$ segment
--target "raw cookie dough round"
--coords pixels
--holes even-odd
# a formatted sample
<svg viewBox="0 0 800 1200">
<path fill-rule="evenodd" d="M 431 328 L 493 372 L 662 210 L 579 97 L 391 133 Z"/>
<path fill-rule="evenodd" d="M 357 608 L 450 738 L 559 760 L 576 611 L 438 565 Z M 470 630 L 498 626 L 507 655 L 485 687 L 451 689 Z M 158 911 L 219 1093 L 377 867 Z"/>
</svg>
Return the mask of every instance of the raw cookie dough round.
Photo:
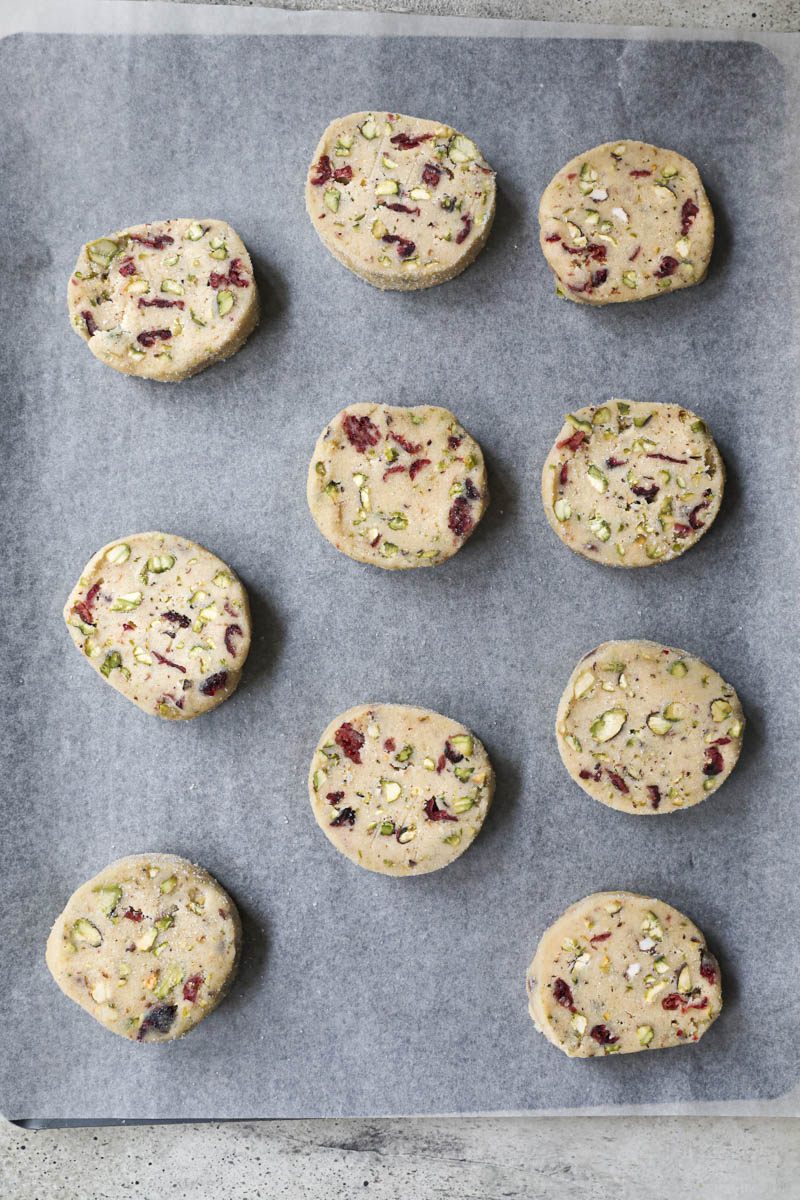
<svg viewBox="0 0 800 1200">
<path fill-rule="evenodd" d="M 334 846 L 358 865 L 382 874 L 399 876 L 422 875 L 448 865 L 470 845 L 483 823 L 493 798 L 495 778 L 486 750 L 474 734 L 447 717 L 425 709 L 405 705 L 377 704 L 356 706 L 336 717 L 324 732 L 313 757 L 309 777 L 309 793 L 316 820 Z"/>
<path fill-rule="evenodd" d="M 157 853 L 132 855 L 111 864 L 75 892 L 54 925 L 47 941 L 46 961 L 54 979 L 63 992 L 114 1033 L 138 1041 L 168 1041 L 186 1034 L 219 1004 L 235 974 L 241 941 L 241 921 L 232 899 L 206 871 L 177 856 Z"/>
<path fill-rule="evenodd" d="M 572 778 L 592 797 L 613 808 L 638 815 L 660 815 L 698 804 L 725 781 L 738 760 L 745 720 L 737 694 L 706 662 L 682 650 L 666 647 L 654 642 L 633 640 L 604 643 L 583 657 L 571 675 L 558 707 L 556 728 L 559 753 Z"/>
<path fill-rule="evenodd" d="M 308 473 L 307 499 L 318 529 L 334 546 L 356 560 L 392 569 L 437 565 L 456 553 L 481 519 L 489 500 L 484 460 L 480 447 L 447 409 L 426 405 L 407 408 L 362 402 L 348 406 L 332 420 L 317 440 Z"/>
<path fill-rule="evenodd" d="M 485 244 L 495 214 L 495 175 L 472 140 L 437 122 L 390 113 L 360 112 L 337 119 L 328 126 L 317 147 L 306 185 L 306 206 L 313 223 L 325 245 L 348 269 L 380 289 L 415 290 L 437 285 L 455 277 L 471 263 Z"/>
<path fill-rule="evenodd" d="M 68 286 L 68 307 L 73 328 L 88 344 L 95 357 L 122 373 L 164 381 L 181 381 L 236 353 L 259 322 L 259 300 L 250 257 L 241 239 L 227 223 L 217 220 L 176 219 L 133 226 L 84 245 Z"/>
<path fill-rule="evenodd" d="M 724 464 L 705 422 L 680 405 L 614 400 L 605 405 L 581 408 L 570 414 L 543 466 L 542 495 L 548 521 L 564 543 L 584 557 L 608 566 L 639 567 L 670 561 L 695 544 L 716 518 L 721 502 L 725 479 Z"/>
<path fill-rule="evenodd" d="M 542 936 L 526 978 L 530 1014 L 539 1032 L 570 1057 L 589 1057 L 656 1049 L 698 1041 L 718 1015 L 722 1006 L 720 970 L 717 961 L 707 949 L 704 936 L 690 920 L 662 901 L 623 891 L 609 891 L 592 895 L 571 906 Z"/>
<path fill-rule="evenodd" d="M 91 558 L 65 605 L 64 616 L 71 637 L 90 664 L 114 688 L 145 711 L 172 720 L 187 720 L 217 707 L 235 691 L 250 647 L 251 627 L 247 593 L 234 571 L 215 555 L 195 543 L 175 535 L 148 531 L 111 542 Z"/>
<path fill-rule="evenodd" d="M 645 299 L 704 281 L 714 243 L 714 216 L 696 166 L 679 153 L 632 140 L 602 144 L 572 159 L 548 185 L 539 204 L 540 242 L 546 259 L 556 277 L 558 294 L 577 302 L 597 305 Z"/>
</svg>

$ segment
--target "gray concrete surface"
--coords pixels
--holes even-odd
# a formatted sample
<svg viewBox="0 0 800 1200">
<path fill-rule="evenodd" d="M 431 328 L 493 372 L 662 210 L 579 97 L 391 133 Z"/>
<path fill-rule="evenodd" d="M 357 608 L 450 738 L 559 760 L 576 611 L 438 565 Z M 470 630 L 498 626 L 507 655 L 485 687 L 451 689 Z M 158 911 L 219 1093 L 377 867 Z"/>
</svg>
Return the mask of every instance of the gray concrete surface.
<svg viewBox="0 0 800 1200">
<path fill-rule="evenodd" d="M 715 1200 L 800 1200 L 800 1123 L 790 1118 L 745 1117 L 513 1118 L 287 1121 L 24 1131 L 0 1121 L 0 1200 L 160 1200 L 171 1195 L 200 1200 L 256 1200 L 289 1197 L 301 1200 L 337 1200 L 358 1195 L 371 1200 L 628 1200 L 682 1197 Z M 795 0 L 702 0 L 697 4 L 667 0 L 476 0 L 353 0 L 346 8 L 431 14 L 773 31 L 799 30 L 800 16 Z M 342 9 L 334 0 L 272 0 L 271 8 Z M 208 0 L 250 6 L 254 0 Z"/>
</svg>

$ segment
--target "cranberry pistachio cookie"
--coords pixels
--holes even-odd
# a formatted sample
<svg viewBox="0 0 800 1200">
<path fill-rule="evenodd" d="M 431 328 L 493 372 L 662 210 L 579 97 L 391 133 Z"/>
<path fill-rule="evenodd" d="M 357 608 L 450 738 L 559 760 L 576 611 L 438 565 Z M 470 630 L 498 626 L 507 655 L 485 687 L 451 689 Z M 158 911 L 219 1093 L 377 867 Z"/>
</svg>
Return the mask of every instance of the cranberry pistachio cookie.
<svg viewBox="0 0 800 1200">
<path fill-rule="evenodd" d="M 639 815 L 659 815 L 698 804 L 726 780 L 738 760 L 744 726 L 743 712 L 734 688 L 706 663 L 688 652 L 647 641 L 618 641 L 604 643 L 583 657 L 570 677 L 558 708 L 556 731 L 560 755 L 572 778 L 591 796 L 612 808 Z"/>
<path fill-rule="evenodd" d="M 391 704 L 358 705 L 334 719 L 321 737 L 310 768 L 309 791 L 314 816 L 330 841 L 354 863 L 381 874 L 400 876 L 421 875 L 446 866 L 466 850 L 480 830 L 493 798 L 495 778 L 486 750 L 474 734 L 451 719 L 422 708 Z"/>
<path fill-rule="evenodd" d="M 224 221 L 178 219 L 133 226 L 87 243 L 82 249 L 68 287 L 68 307 L 73 328 L 88 344 L 95 357 L 122 373 L 164 381 L 181 381 L 236 353 L 259 322 L 259 300 L 250 257 L 238 234 Z"/>
<path fill-rule="evenodd" d="M 329 251 L 352 272 L 381 289 L 418 290 L 448 281 L 464 270 L 484 247 L 495 213 L 495 174 L 471 139 L 438 122 L 384 112 L 358 112 L 336 120 L 327 127 L 316 149 L 306 184 L 306 206 L 315 228 Z"/>
<path fill-rule="evenodd" d="M 236 690 L 250 646 L 251 630 L 248 597 L 235 572 L 214 554 L 182 536 L 147 531 L 107 544 L 91 558 L 67 601 L 63 614 L 71 637 L 91 666 L 114 688 L 146 712 L 174 720 L 189 720 L 218 706 Z"/>
<path fill-rule="evenodd" d="M 598 305 L 645 299 L 704 281 L 714 243 L 714 216 L 696 166 L 677 152 L 634 141 L 607 142 L 574 158 L 561 169 L 543 193 L 539 211 L 541 248 L 556 278 L 558 294 L 579 303 Z"/>
<path fill-rule="evenodd" d="M 542 479 L 542 497 L 548 521 L 563 542 L 582 556 L 608 566 L 639 567 L 670 561 L 695 544 L 716 518 L 721 503 L 725 480 L 724 464 L 706 423 L 680 405 L 613 400 L 607 404 L 582 408 L 567 415 L 566 422 L 544 464 Z"/>
<path fill-rule="evenodd" d="M 570 1057 L 588 1057 L 659 1049 L 698 1041 L 722 1010 L 720 969 L 699 929 L 677 910 L 662 901 L 623 891 L 609 891 L 592 895 L 571 906 L 544 934 L 526 975 L 530 1014 L 539 1032 Z"/>
<path fill-rule="evenodd" d="M 137 1041 L 168 1041 L 186 1034 L 218 1005 L 235 974 L 241 942 L 241 921 L 232 899 L 206 871 L 177 856 L 166 854 L 139 854 L 114 862 L 75 892 L 52 928 L 47 944 L 46 962 L 59 988 L 112 1032 Z"/>
<path fill-rule="evenodd" d="M 480 447 L 448 410 L 435 406 L 397 407 L 364 402 L 348 406 L 330 422 L 316 443 L 308 474 L 307 496 L 313 519 L 326 539 L 353 559 L 391 569 L 432 566 L 449 558 L 458 551 L 482 517 L 489 499 L 484 460 Z"/>
</svg>

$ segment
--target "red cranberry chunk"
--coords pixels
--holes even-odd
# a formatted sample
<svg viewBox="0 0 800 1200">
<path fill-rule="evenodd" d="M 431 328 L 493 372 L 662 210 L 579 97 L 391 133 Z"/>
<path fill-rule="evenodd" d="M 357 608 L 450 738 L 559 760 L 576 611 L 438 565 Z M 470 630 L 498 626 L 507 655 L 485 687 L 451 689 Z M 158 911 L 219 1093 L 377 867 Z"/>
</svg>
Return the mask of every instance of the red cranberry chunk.
<svg viewBox="0 0 800 1200">
<path fill-rule="evenodd" d="M 549 243 L 555 243 L 561 241 L 561 236 L 557 233 L 553 233 L 545 238 L 545 241 Z"/>
<path fill-rule="evenodd" d="M 326 794 L 326 798 L 330 801 L 332 806 L 337 806 L 344 798 L 345 793 L 342 791 L 333 791 Z"/>
<path fill-rule="evenodd" d="M 250 280 L 241 273 L 243 269 L 241 259 L 237 258 L 233 260 L 229 269 L 228 278 L 229 283 L 238 288 L 246 288 L 250 286 Z"/>
<path fill-rule="evenodd" d="M 472 227 L 472 223 L 470 214 L 466 214 L 461 217 L 463 227 L 457 235 L 455 240 L 458 245 L 464 242 L 470 233 Z"/>
<path fill-rule="evenodd" d="M 343 752 L 356 764 L 361 764 L 360 752 L 365 740 L 364 734 L 354 728 L 350 722 L 344 722 L 334 734 L 334 740 Z"/>
<path fill-rule="evenodd" d="M 198 974 L 191 977 L 185 981 L 183 989 L 183 998 L 187 1001 L 192 1003 L 196 1002 L 199 989 L 203 981 L 203 976 Z"/>
<path fill-rule="evenodd" d="M 600 1024 L 593 1027 L 590 1031 L 590 1036 L 601 1045 L 609 1045 L 614 1044 L 619 1041 L 619 1036 L 612 1036 L 610 1032 L 605 1024 Z"/>
<path fill-rule="evenodd" d="M 693 508 L 689 515 L 689 524 L 693 529 L 698 530 L 705 527 L 705 523 L 700 520 L 698 514 L 709 506 L 709 502 L 706 500 Z"/>
<path fill-rule="evenodd" d="M 396 473 L 400 473 L 405 471 L 405 466 L 401 464 L 394 464 L 385 471 L 383 475 L 383 480 L 385 481 L 387 477 L 391 475 Z"/>
<path fill-rule="evenodd" d="M 396 243 L 399 258 L 408 258 L 413 254 L 416 247 L 414 242 L 399 235 L 385 233 L 381 240 L 387 243 Z"/>
<path fill-rule="evenodd" d="M 557 1003 L 573 1012 L 575 1009 L 573 995 L 569 986 L 562 978 L 556 978 L 552 986 L 554 997 Z"/>
<path fill-rule="evenodd" d="M 464 485 L 465 491 L 465 496 L 470 500 L 475 500 L 480 499 L 480 492 L 475 486 L 471 479 L 467 478 Z"/>
<path fill-rule="evenodd" d="M 430 465 L 431 460 L 425 459 L 418 459 L 411 463 L 409 470 L 410 479 L 413 480 L 420 470 L 422 470 L 426 465 Z"/>
<path fill-rule="evenodd" d="M 463 496 L 459 496 L 451 507 L 448 518 L 448 525 L 451 531 L 458 537 L 466 536 L 474 526 L 474 519 L 469 508 L 469 503 Z"/>
<path fill-rule="evenodd" d="M 313 169 L 316 173 L 311 176 L 311 184 L 317 186 L 322 185 L 331 179 L 333 172 L 330 160 L 327 155 L 323 155 Z"/>
<path fill-rule="evenodd" d="M 342 809 L 329 824 L 334 827 L 342 827 L 345 825 L 354 826 L 356 819 L 356 812 L 349 806 Z"/>
<path fill-rule="evenodd" d="M 422 173 L 422 181 L 430 187 L 434 189 L 438 186 L 442 173 L 442 168 L 436 164 L 432 163 L 426 163 Z"/>
<path fill-rule="evenodd" d="M 593 273 L 591 278 L 593 287 L 598 287 L 608 280 L 608 271 L 605 267 L 594 272 Z"/>
<path fill-rule="evenodd" d="M 705 761 L 702 769 L 704 775 L 711 777 L 718 775 L 724 770 L 724 760 L 721 752 L 715 744 L 705 749 Z"/>
<path fill-rule="evenodd" d="M 83 318 L 88 336 L 91 337 L 97 332 L 97 326 L 91 313 L 87 310 L 81 312 L 81 317 Z"/>
<path fill-rule="evenodd" d="M 655 278 L 665 278 L 673 275 L 679 266 L 678 262 L 673 256 L 664 256 L 660 261 L 658 269 L 654 273 Z"/>
<path fill-rule="evenodd" d="M 179 300 L 173 301 L 160 298 L 156 298 L 149 301 L 142 297 L 138 302 L 138 308 L 147 308 L 154 307 L 162 309 L 165 308 L 177 307 L 182 310 L 184 309 L 184 302 Z"/>
<path fill-rule="evenodd" d="M 132 257 L 128 255 L 122 262 L 119 268 L 119 274 L 126 277 L 136 274 L 136 269 L 134 261 Z"/>
<path fill-rule="evenodd" d="M 383 205 L 390 210 L 413 215 L 420 215 L 421 210 L 417 207 L 411 208 L 401 203 L 394 202 Z"/>
<path fill-rule="evenodd" d="M 177 1005 L 161 1004 L 151 1009 L 141 1022 L 137 1036 L 137 1041 L 143 1041 L 150 1030 L 160 1033 L 167 1033 L 173 1024 L 177 1011 Z"/>
<path fill-rule="evenodd" d="M 561 449 L 566 448 L 570 449 L 573 453 L 579 448 L 586 436 L 585 432 L 581 430 L 576 430 L 571 436 L 557 443 L 557 448 Z"/>
<path fill-rule="evenodd" d="M 380 431 L 367 416 L 359 417 L 348 413 L 343 419 L 343 427 L 345 434 L 352 445 L 360 452 L 364 453 L 371 446 L 375 446 L 380 440 Z"/>
<path fill-rule="evenodd" d="M 623 794 L 628 794 L 629 792 L 628 786 L 619 774 L 607 768 L 607 773 L 614 787 Z"/>
<path fill-rule="evenodd" d="M 348 164 L 334 170 L 333 178 L 337 182 L 347 184 L 353 179 L 353 170 L 351 165 Z"/>
<path fill-rule="evenodd" d="M 152 653 L 159 663 L 178 670 L 184 674 L 186 674 L 186 668 L 168 659 L 153 649 Z"/>
<path fill-rule="evenodd" d="M 387 753 L 391 753 L 395 751 L 396 747 L 396 743 L 394 738 L 388 737 L 384 742 L 384 749 Z"/>
<path fill-rule="evenodd" d="M 425 814 L 427 819 L 433 821 L 457 821 L 458 817 L 444 810 L 439 808 L 435 797 L 431 797 L 426 802 L 424 808 Z"/>
<path fill-rule="evenodd" d="M 714 962 L 704 949 L 701 953 L 700 973 L 703 978 L 707 979 L 709 983 L 713 985 L 716 981 L 716 972 Z"/>
<path fill-rule="evenodd" d="M 143 913 L 139 910 L 133 910 L 132 908 L 128 908 L 123 914 L 123 918 L 131 920 L 137 923 L 143 921 Z"/>
<path fill-rule="evenodd" d="M 416 453 L 422 449 L 421 444 L 410 443 L 404 436 L 391 431 L 389 436 L 407 452 L 410 454 Z"/>
<path fill-rule="evenodd" d="M 161 613 L 161 618 L 177 624 L 182 628 L 187 628 L 192 624 L 189 618 L 172 610 Z"/>
<path fill-rule="evenodd" d="M 444 752 L 445 756 L 451 763 L 455 764 L 463 760 L 464 756 L 453 748 L 449 740 L 446 740 Z"/>
<path fill-rule="evenodd" d="M 221 671 L 210 676 L 200 685 L 200 690 L 204 695 L 213 696 L 217 691 L 225 688 L 227 683 L 227 671 Z"/>
<path fill-rule="evenodd" d="M 651 170 L 632 170 L 628 173 L 635 178 L 643 177 L 651 175 Z"/>
<path fill-rule="evenodd" d="M 236 652 L 233 640 L 235 636 L 243 637 L 243 632 L 241 628 L 238 624 L 231 624 L 225 629 L 224 640 L 226 649 L 230 657 L 235 657 Z"/>
<path fill-rule="evenodd" d="M 687 235 L 693 222 L 695 217 L 699 211 L 698 207 L 691 198 L 687 198 L 682 206 L 681 215 L 681 233 L 684 237 Z"/>
<path fill-rule="evenodd" d="M 630 485 L 632 493 L 646 500 L 647 505 L 652 503 L 659 491 L 659 486 L 652 480 L 645 479 L 639 483 Z"/>
<path fill-rule="evenodd" d="M 157 235 L 153 238 L 149 238 L 133 234 L 129 236 L 132 240 L 141 244 L 154 249 L 162 249 L 169 245 L 173 244 L 174 240 L 171 236 L 165 234 Z"/>
<path fill-rule="evenodd" d="M 597 935 L 589 939 L 591 944 L 593 945 L 596 943 L 604 941 L 611 937 L 611 931 L 607 931 Z"/>
<path fill-rule="evenodd" d="M 657 810 L 661 802 L 661 797 L 660 788 L 656 785 L 647 785 L 647 792 L 651 807 L 655 810 Z"/>
<path fill-rule="evenodd" d="M 172 335 L 171 331 L 166 329 L 157 329 L 159 330 L 144 331 L 138 335 L 137 340 L 140 344 L 146 347 L 151 347 L 159 340 L 165 341 L 170 339 Z"/>
<path fill-rule="evenodd" d="M 390 142 L 401 150 L 414 149 L 424 142 L 431 139 L 433 135 L 429 133 L 413 137 L 404 133 L 400 133 L 390 138 Z"/>
</svg>

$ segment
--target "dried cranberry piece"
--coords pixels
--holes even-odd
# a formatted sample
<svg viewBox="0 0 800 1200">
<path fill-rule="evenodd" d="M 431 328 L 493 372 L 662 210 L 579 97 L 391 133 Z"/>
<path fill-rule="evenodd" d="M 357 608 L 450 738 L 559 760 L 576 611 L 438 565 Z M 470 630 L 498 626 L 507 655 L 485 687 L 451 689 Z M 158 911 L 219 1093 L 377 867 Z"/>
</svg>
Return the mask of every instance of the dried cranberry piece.
<svg viewBox="0 0 800 1200">
<path fill-rule="evenodd" d="M 573 995 L 569 986 L 561 977 L 555 979 L 552 986 L 554 997 L 557 1003 L 573 1012 L 575 1011 Z"/>
<path fill-rule="evenodd" d="M 647 791 L 649 800 L 653 809 L 658 809 L 661 801 L 661 795 L 659 787 L 656 785 L 647 785 Z"/>
<path fill-rule="evenodd" d="M 356 764 L 361 764 L 360 752 L 365 740 L 364 734 L 354 728 L 350 722 L 345 722 L 335 733 L 334 740 L 343 752 Z"/>
<path fill-rule="evenodd" d="M 212 696 L 219 690 L 224 689 L 227 683 L 227 671 L 220 671 L 207 678 L 200 686 L 200 690 L 204 695 Z"/>
<path fill-rule="evenodd" d="M 566 462 L 560 467 L 559 480 L 561 485 L 564 486 L 568 481 L 568 465 Z"/>
<path fill-rule="evenodd" d="M 678 993 L 672 993 L 662 999 L 662 1007 L 668 1011 L 674 1010 L 681 1006 L 682 998 Z"/>
<path fill-rule="evenodd" d="M 721 752 L 716 745 L 712 745 L 705 748 L 705 760 L 702 770 L 704 775 L 711 777 L 718 775 L 724 770 L 724 760 Z"/>
<path fill-rule="evenodd" d="M 413 137 L 404 133 L 400 133 L 390 138 L 391 143 L 401 149 L 405 150 L 415 148 L 424 142 L 431 139 L 433 135 L 429 133 Z"/>
<path fill-rule="evenodd" d="M 154 249 L 162 249 L 168 245 L 173 244 L 174 240 L 170 235 L 162 234 L 151 238 L 143 237 L 139 235 L 129 235 L 131 240 Z"/>
<path fill-rule="evenodd" d="M 333 177 L 336 182 L 343 183 L 347 183 L 351 181 L 353 177 L 353 170 L 351 165 L 348 164 L 342 167 L 334 169 Z"/>
<path fill-rule="evenodd" d="M 449 821 L 457 821 L 458 817 L 438 807 L 435 797 L 431 797 L 425 804 L 424 809 L 427 819 L 434 821 L 446 820 Z"/>
<path fill-rule="evenodd" d="M 589 939 L 591 944 L 594 945 L 595 943 L 604 941 L 611 937 L 611 931 L 609 931 L 596 935 Z"/>
<path fill-rule="evenodd" d="M 91 337 L 97 332 L 97 326 L 91 313 L 87 310 L 81 312 L 81 316 L 84 320 L 88 336 Z"/>
<path fill-rule="evenodd" d="M 125 631 L 129 631 L 135 629 L 136 627 L 135 623 L 131 622 L 125 622 L 121 628 Z"/>
<path fill-rule="evenodd" d="M 183 989 L 183 998 L 192 1003 L 196 1002 L 199 989 L 203 981 L 203 976 L 199 974 L 191 977 L 185 981 Z"/>
<path fill-rule="evenodd" d="M 359 451 L 363 453 L 371 446 L 376 445 L 380 439 L 380 431 L 367 416 L 359 417 L 348 413 L 343 420 L 343 429 L 350 443 Z"/>
<path fill-rule="evenodd" d="M 545 241 L 550 243 L 557 242 L 561 241 L 561 237 L 558 233 L 554 233 L 546 237 Z"/>
<path fill-rule="evenodd" d="M 629 257 L 629 261 L 634 261 L 638 256 L 641 251 L 641 246 L 637 246 L 634 251 Z"/>
<path fill-rule="evenodd" d="M 679 538 L 684 538 L 690 535 L 691 529 L 689 526 L 681 523 L 675 523 L 673 529 L 674 535 Z"/>
<path fill-rule="evenodd" d="M 632 177 L 636 178 L 648 176 L 652 173 L 650 170 L 631 170 L 629 173 Z"/>
<path fill-rule="evenodd" d="M 341 827 L 348 823 L 352 828 L 356 819 L 356 812 L 349 806 L 342 809 L 329 824 L 334 827 Z"/>
<path fill-rule="evenodd" d="M 700 973 L 703 978 L 707 979 L 709 983 L 713 985 L 716 981 L 716 972 L 713 960 L 706 954 L 705 950 L 701 951 Z"/>
<path fill-rule="evenodd" d="M 610 769 L 606 768 L 607 773 L 614 787 L 622 793 L 627 794 L 629 793 L 629 789 L 627 785 L 620 775 Z"/>
<path fill-rule="evenodd" d="M 600 262 L 605 262 L 607 254 L 607 249 L 605 245 L 595 243 L 591 243 L 585 248 L 585 253 L 589 259 L 593 259 Z"/>
<path fill-rule="evenodd" d="M 402 447 L 407 453 L 414 454 L 421 450 L 422 446 L 421 444 L 412 444 L 402 435 L 392 432 L 391 431 L 390 437 Z"/>
<path fill-rule="evenodd" d="M 137 1034 L 137 1041 L 143 1041 L 148 1031 L 152 1030 L 161 1033 L 168 1032 L 174 1021 L 177 1011 L 177 1006 L 173 1004 L 162 1004 L 151 1009 L 144 1018 Z"/>
<path fill-rule="evenodd" d="M 164 341 L 169 340 L 172 336 L 171 331 L 166 329 L 157 329 L 159 330 L 145 331 L 138 335 L 137 340 L 140 344 L 146 347 L 152 347 L 158 339 Z"/>
<path fill-rule="evenodd" d="M 161 613 L 161 618 L 177 624 L 182 628 L 187 628 L 190 626 L 191 622 L 189 618 L 172 610 Z"/>
<path fill-rule="evenodd" d="M 449 740 L 446 740 L 444 752 L 445 756 L 451 763 L 455 764 L 463 760 L 464 756 L 453 748 Z"/>
<path fill-rule="evenodd" d="M 434 189 L 438 186 L 442 173 L 441 167 L 433 163 L 426 163 L 422 173 L 422 181 L 430 187 Z"/>
<path fill-rule="evenodd" d="M 480 492 L 475 486 L 471 479 L 467 478 L 464 485 L 466 497 L 470 500 L 475 500 L 480 499 Z"/>
<path fill-rule="evenodd" d="M 413 215 L 420 215 L 420 211 L 419 207 L 411 208 L 400 203 L 385 203 L 383 206 L 393 211 L 401 212 Z"/>
<path fill-rule="evenodd" d="M 209 286 L 216 290 L 229 284 L 229 280 L 227 275 L 215 272 L 211 272 L 209 279 Z"/>
<path fill-rule="evenodd" d="M 128 256 L 122 262 L 119 268 L 119 274 L 126 277 L 136 274 L 136 268 L 132 257 Z"/>
<path fill-rule="evenodd" d="M 235 657 L 236 652 L 232 642 L 235 636 L 243 637 L 243 632 L 241 628 L 238 624 L 231 624 L 225 629 L 224 640 L 226 649 L 230 657 Z"/>
<path fill-rule="evenodd" d="M 406 468 L 401 464 L 395 464 L 386 470 L 383 475 L 383 480 L 385 481 L 387 477 L 395 473 L 404 472 Z"/>
<path fill-rule="evenodd" d="M 581 430 L 576 430 L 570 437 L 561 441 L 556 444 L 557 448 L 567 448 L 574 452 L 579 448 L 586 436 L 585 432 Z"/>
<path fill-rule="evenodd" d="M 418 459 L 411 463 L 409 470 L 410 479 L 413 480 L 418 472 L 423 469 L 425 465 L 430 465 L 431 460 L 425 459 Z"/>
<path fill-rule="evenodd" d="M 139 910 L 133 910 L 132 908 L 128 908 L 123 914 L 123 918 L 129 919 L 137 923 L 143 921 L 143 913 Z"/>
<path fill-rule="evenodd" d="M 344 797 L 345 793 L 342 791 L 337 791 L 333 792 L 326 793 L 326 798 L 330 801 L 333 806 L 338 805 Z"/>
<path fill-rule="evenodd" d="M 163 309 L 166 308 L 177 307 L 182 310 L 184 309 L 184 302 L 179 300 L 173 301 L 157 298 L 149 301 L 141 297 L 138 302 L 138 308 L 145 308 L 154 307 Z"/>
<path fill-rule="evenodd" d="M 470 214 L 466 214 L 461 217 L 463 227 L 457 235 L 455 240 L 457 244 L 463 243 L 466 239 L 471 231 L 472 223 Z"/>
<path fill-rule="evenodd" d="M 383 235 L 381 240 L 386 243 L 397 243 L 397 250 L 400 258 L 407 258 L 411 256 L 416 248 L 414 242 L 402 237 L 398 235 L 387 233 Z"/>
<path fill-rule="evenodd" d="M 370 543 L 371 548 L 376 548 L 382 539 L 382 535 L 378 534 Z"/>
<path fill-rule="evenodd" d="M 683 236 L 687 235 L 696 215 L 699 211 L 698 207 L 690 197 L 683 204 L 681 212 L 681 233 Z"/>
<path fill-rule="evenodd" d="M 608 270 L 604 268 L 593 273 L 591 278 L 593 287 L 598 287 L 607 281 L 608 275 Z"/>
<path fill-rule="evenodd" d="M 464 536 L 470 532 L 474 525 L 474 519 L 469 509 L 469 502 L 462 496 L 458 496 L 450 510 L 448 518 L 448 525 L 451 531 L 458 537 Z"/>
<path fill-rule="evenodd" d="M 333 172 L 330 160 L 327 155 L 323 155 L 313 169 L 317 174 L 311 176 L 311 183 L 316 186 L 324 184 L 331 179 Z"/>
<path fill-rule="evenodd" d="M 587 780 L 592 778 L 592 772 L 587 769 L 582 769 L 579 773 L 580 778 Z"/>
<path fill-rule="evenodd" d="M 646 503 L 649 504 L 654 500 L 660 489 L 656 482 L 651 480 L 648 484 L 642 483 L 630 485 L 632 492 L 636 495 L 645 499 Z"/>
<path fill-rule="evenodd" d="M 567 243 L 563 243 L 563 250 L 569 254 L 576 255 L 581 255 L 585 252 L 584 248 L 578 247 L 570 247 Z"/>
<path fill-rule="evenodd" d="M 389 738 L 385 739 L 384 744 L 384 750 L 388 753 L 392 753 L 396 748 L 396 743 L 394 738 Z"/>
<path fill-rule="evenodd" d="M 155 658 L 162 664 L 178 670 L 184 674 L 186 673 L 186 668 L 178 664 L 173 662 L 154 650 L 152 652 Z"/>
<path fill-rule="evenodd" d="M 600 1024 L 593 1027 L 590 1031 L 590 1036 L 601 1045 L 609 1045 L 614 1044 L 619 1041 L 619 1036 L 612 1036 L 610 1032 L 605 1024 Z"/>
<path fill-rule="evenodd" d="M 460 445 L 463 439 L 454 435 L 450 435 L 448 439 L 448 447 L 453 450 L 457 449 Z"/>
<path fill-rule="evenodd" d="M 646 455 L 649 458 L 657 459 L 683 465 L 687 465 L 687 460 L 673 457 L 660 452 L 653 452 Z"/>
<path fill-rule="evenodd" d="M 446 758 L 444 754 L 442 754 L 437 761 L 437 765 L 436 767 L 437 773 L 441 773 L 444 768 L 446 764 Z"/>
<path fill-rule="evenodd" d="M 606 460 L 606 464 L 608 468 L 615 468 L 627 465 L 628 460 L 624 460 L 620 459 L 615 456 L 612 456 Z"/>
<path fill-rule="evenodd" d="M 241 288 L 246 288 L 250 286 L 250 280 L 245 276 L 241 274 L 242 268 L 241 259 L 237 258 L 231 261 L 228 276 L 228 282 L 234 286 Z"/>
<path fill-rule="evenodd" d="M 717 746 L 730 744 L 731 739 L 727 737 L 722 737 L 715 739 L 712 744 Z"/>
<path fill-rule="evenodd" d="M 678 267 L 678 262 L 673 256 L 664 256 L 660 261 L 658 269 L 654 273 L 655 278 L 665 278 L 674 274 Z"/>
<path fill-rule="evenodd" d="M 694 507 L 691 511 L 688 518 L 690 526 L 697 531 L 705 527 L 705 523 L 700 521 L 697 514 L 704 509 L 708 508 L 709 502 L 706 500 Z"/>
</svg>

